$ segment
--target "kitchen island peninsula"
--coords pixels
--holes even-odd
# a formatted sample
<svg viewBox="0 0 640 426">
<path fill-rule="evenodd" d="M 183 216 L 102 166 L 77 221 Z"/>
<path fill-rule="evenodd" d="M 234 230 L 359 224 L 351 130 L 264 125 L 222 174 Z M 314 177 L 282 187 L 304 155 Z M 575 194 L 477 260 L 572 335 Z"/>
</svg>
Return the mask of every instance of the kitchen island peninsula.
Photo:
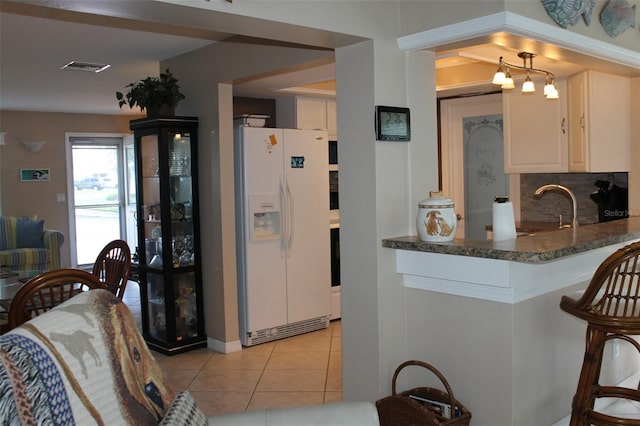
<svg viewBox="0 0 640 426">
<path fill-rule="evenodd" d="M 603 260 L 617 249 L 640 239 L 640 216 L 616 221 L 536 233 L 504 241 L 456 239 L 446 243 L 426 243 L 413 236 L 383 239 L 382 246 L 395 250 L 396 272 L 403 276 L 407 324 L 407 356 L 433 363 L 445 374 L 460 401 L 473 412 L 473 423 L 481 425 L 550 425 L 569 415 L 583 357 L 586 324 L 561 311 L 559 305 L 561 296 L 585 289 L 594 272 Z M 621 351 L 608 351 L 613 366 L 603 366 L 603 378 L 617 384 L 636 373 L 639 367 L 627 345 L 621 345 Z M 422 386 L 418 378 L 409 378 L 409 387 Z"/>
</svg>

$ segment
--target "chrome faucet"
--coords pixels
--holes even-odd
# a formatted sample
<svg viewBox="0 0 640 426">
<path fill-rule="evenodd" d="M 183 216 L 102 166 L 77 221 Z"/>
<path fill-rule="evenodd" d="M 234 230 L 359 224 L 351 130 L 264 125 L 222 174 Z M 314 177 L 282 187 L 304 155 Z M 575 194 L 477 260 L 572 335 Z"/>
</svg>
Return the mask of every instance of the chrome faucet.
<svg viewBox="0 0 640 426">
<path fill-rule="evenodd" d="M 571 227 L 575 228 L 578 227 L 577 212 L 577 204 L 575 196 L 570 189 L 562 185 L 556 184 L 548 184 L 542 186 L 535 190 L 534 195 L 535 197 L 539 197 L 548 191 L 556 191 L 563 192 L 570 197 L 572 212 Z"/>
</svg>

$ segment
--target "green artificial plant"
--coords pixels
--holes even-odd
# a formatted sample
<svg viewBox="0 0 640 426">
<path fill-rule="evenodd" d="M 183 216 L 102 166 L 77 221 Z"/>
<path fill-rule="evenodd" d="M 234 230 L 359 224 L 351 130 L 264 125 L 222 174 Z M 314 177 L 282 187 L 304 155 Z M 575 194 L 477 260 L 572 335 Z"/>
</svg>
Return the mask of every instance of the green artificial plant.
<svg viewBox="0 0 640 426">
<path fill-rule="evenodd" d="M 156 109 L 161 106 L 165 106 L 173 108 L 185 97 L 179 90 L 178 80 L 173 75 L 168 68 L 165 72 L 160 74 L 160 77 L 148 77 L 135 83 L 131 83 L 125 86 L 131 88 L 125 95 L 121 92 L 116 92 L 116 97 L 121 107 L 127 103 L 131 109 L 136 105 L 149 113 L 149 109 Z"/>
</svg>

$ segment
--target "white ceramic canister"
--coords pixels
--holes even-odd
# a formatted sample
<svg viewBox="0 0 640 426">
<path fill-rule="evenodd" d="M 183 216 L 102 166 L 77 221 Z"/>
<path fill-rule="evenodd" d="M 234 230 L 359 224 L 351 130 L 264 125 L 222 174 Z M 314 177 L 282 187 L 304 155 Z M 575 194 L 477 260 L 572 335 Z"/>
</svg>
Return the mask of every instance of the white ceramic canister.
<svg viewBox="0 0 640 426">
<path fill-rule="evenodd" d="M 454 209 L 454 203 L 452 199 L 443 197 L 441 192 L 437 192 L 431 191 L 427 199 L 420 201 L 416 222 L 417 230 L 420 240 L 427 242 L 445 242 L 453 240 L 455 236 L 457 227 L 457 218 Z"/>
</svg>

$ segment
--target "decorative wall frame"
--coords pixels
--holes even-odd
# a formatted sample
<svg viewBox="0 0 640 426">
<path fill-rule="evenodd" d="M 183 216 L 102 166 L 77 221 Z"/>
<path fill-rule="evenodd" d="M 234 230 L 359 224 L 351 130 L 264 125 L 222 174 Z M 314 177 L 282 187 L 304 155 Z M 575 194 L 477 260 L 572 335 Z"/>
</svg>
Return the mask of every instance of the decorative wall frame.
<svg viewBox="0 0 640 426">
<path fill-rule="evenodd" d="M 40 182 L 46 182 L 50 181 L 50 169 L 46 168 L 30 169 L 25 168 L 20 170 L 20 180 L 24 182 L 33 182 L 31 181 Z"/>
</svg>

